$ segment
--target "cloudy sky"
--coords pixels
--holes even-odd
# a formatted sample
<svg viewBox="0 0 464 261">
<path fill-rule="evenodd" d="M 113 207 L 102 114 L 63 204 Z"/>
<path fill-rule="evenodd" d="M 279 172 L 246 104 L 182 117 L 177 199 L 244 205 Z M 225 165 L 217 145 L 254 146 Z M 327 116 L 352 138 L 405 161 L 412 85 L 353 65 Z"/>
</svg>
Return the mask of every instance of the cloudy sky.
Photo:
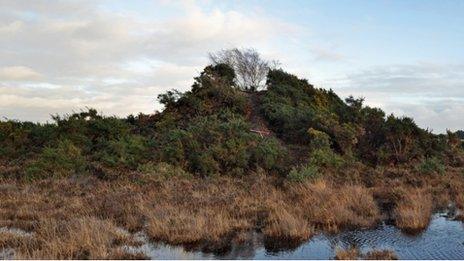
<svg viewBox="0 0 464 261">
<path fill-rule="evenodd" d="M 192 80 L 208 62 L 207 52 L 234 47 L 254 47 L 266 57 L 280 60 L 285 69 L 307 79 L 318 87 L 331 88 L 344 98 L 350 94 L 366 97 L 366 104 L 380 107 L 399 116 L 412 116 L 420 126 L 442 133 L 446 128 L 464 130 L 464 1 L 362 1 L 325 0 L 299 1 L 112 1 L 58 1 L 0 0 L 0 117 L 4 118 L 45 122 L 50 119 L 50 114 L 72 112 L 91 106 L 106 114 L 123 116 L 140 112 L 149 113 L 161 108 L 154 98 L 160 93 L 173 88 L 186 90 L 191 86 Z"/>
</svg>

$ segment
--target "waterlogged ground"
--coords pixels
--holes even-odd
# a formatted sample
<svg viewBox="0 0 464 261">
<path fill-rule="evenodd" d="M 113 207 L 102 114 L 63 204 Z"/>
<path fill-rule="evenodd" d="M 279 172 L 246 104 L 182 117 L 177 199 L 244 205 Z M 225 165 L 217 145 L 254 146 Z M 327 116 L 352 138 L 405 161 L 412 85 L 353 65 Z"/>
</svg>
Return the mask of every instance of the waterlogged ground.
<svg viewBox="0 0 464 261">
<path fill-rule="evenodd" d="M 435 214 L 426 230 L 416 235 L 406 235 L 392 225 L 383 224 L 374 229 L 348 231 L 335 235 L 319 235 L 314 237 L 309 241 L 291 250 L 272 251 L 266 248 L 259 235 L 254 235 L 252 241 L 245 245 L 232 247 L 230 251 L 223 255 L 216 255 L 209 253 L 187 251 L 183 248 L 163 245 L 155 245 L 148 243 L 135 249 L 143 252 L 152 259 L 210 259 L 214 258 L 237 259 L 333 259 L 335 255 L 335 250 L 339 248 L 347 248 L 353 245 L 359 247 L 363 253 L 373 249 L 389 249 L 394 251 L 400 259 L 464 259 L 464 223 L 450 219 L 440 214 Z"/>
</svg>

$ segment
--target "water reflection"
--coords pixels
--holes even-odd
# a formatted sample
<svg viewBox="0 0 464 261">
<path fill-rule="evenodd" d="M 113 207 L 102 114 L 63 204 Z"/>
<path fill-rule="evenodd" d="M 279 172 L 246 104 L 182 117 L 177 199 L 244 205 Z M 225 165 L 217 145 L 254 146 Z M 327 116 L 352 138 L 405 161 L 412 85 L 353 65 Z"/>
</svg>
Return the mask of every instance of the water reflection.
<svg viewBox="0 0 464 261">
<path fill-rule="evenodd" d="M 360 248 L 363 253 L 373 249 L 392 249 L 400 259 L 464 259 L 464 227 L 462 222 L 452 220 L 438 214 L 433 217 L 428 229 L 417 235 L 408 235 L 391 225 L 383 224 L 374 229 L 346 231 L 336 235 L 326 235 L 322 234 L 314 237 L 307 242 L 291 250 L 276 251 L 266 247 L 262 238 L 259 234 L 255 234 L 246 244 L 234 246 L 225 254 L 220 256 L 208 253 L 186 251 L 181 247 L 175 247 L 164 245 L 153 246 L 147 243 L 142 250 L 153 259 L 210 259 L 214 258 L 229 259 L 333 259 L 336 248 L 346 248 L 354 245 Z"/>
</svg>

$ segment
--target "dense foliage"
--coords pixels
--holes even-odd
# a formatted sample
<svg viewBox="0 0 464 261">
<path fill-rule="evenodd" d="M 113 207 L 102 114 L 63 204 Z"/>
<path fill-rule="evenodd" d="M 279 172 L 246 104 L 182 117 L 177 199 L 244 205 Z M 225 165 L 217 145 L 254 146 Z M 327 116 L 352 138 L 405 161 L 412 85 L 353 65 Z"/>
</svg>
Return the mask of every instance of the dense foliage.
<svg viewBox="0 0 464 261">
<path fill-rule="evenodd" d="M 222 175 L 242 176 L 258 170 L 285 175 L 295 181 L 318 177 L 325 172 L 338 172 L 348 166 L 369 166 L 418 163 L 415 171 L 426 174 L 443 173 L 446 166 L 463 166 L 464 160 L 461 140 L 462 132 L 435 135 L 418 127 L 411 118 L 404 117 L 386 116 L 382 110 L 362 105 L 364 100 L 350 97 L 343 101 L 331 90 L 318 89 L 304 80 L 280 70 L 270 70 L 267 79 L 267 90 L 253 93 L 241 91 L 235 84 L 235 71 L 224 63 L 206 67 L 195 80 L 191 90 L 183 93 L 174 90 L 158 96 L 165 109 L 152 115 L 130 116 L 124 119 L 99 115 L 94 109 L 68 115 L 52 117 L 53 122 L 44 124 L 9 120 L 0 122 L 0 176 L 24 178 L 28 179 L 78 175 L 96 175 L 102 178 L 114 178 L 125 173 L 145 174 L 168 173 L 163 175 L 195 175 L 199 176 Z M 252 131 L 252 113 L 266 123 L 271 132 L 264 137 Z M 297 157 L 301 153 L 303 158 Z"/>
<path fill-rule="evenodd" d="M 261 110 L 278 136 L 289 143 L 310 144 L 316 141 L 329 144 L 334 151 L 341 155 L 354 156 L 365 163 L 373 165 L 380 164 L 395 164 L 406 163 L 418 159 L 441 156 L 452 148 L 450 141 L 452 132 L 446 136 L 442 135 L 435 135 L 418 127 L 411 118 L 406 117 L 398 118 L 392 115 L 387 117 L 381 109 L 363 106 L 363 98 L 357 99 L 350 97 L 343 101 L 331 90 L 317 89 L 306 81 L 279 70 L 269 71 L 268 80 L 268 89 L 265 94 L 261 106 Z"/>
</svg>

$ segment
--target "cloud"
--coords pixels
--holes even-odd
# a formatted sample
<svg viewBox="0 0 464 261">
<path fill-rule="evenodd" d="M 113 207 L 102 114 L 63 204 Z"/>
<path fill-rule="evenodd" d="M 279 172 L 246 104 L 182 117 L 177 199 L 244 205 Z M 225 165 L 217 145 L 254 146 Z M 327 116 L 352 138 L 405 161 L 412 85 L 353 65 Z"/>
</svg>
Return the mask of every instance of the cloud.
<svg viewBox="0 0 464 261">
<path fill-rule="evenodd" d="M 421 127 L 433 129 L 436 133 L 443 132 L 448 128 L 453 129 L 464 129 L 464 123 L 461 116 L 464 111 L 464 64 L 443 64 L 420 63 L 409 65 L 401 65 L 379 66 L 357 73 L 349 74 L 342 78 L 327 80 L 323 85 L 330 86 L 340 94 L 345 97 L 349 95 L 362 96 L 366 98 L 366 103 L 372 106 L 380 107 L 388 112 L 392 112 L 399 116 L 406 116 L 413 117 Z"/>
<path fill-rule="evenodd" d="M 149 113 L 161 107 L 155 103 L 155 97 L 160 93 L 173 88 L 184 90 L 190 88 L 193 79 L 207 63 L 207 53 L 229 47 L 254 47 L 261 51 L 266 58 L 281 60 L 285 68 L 300 75 L 307 75 L 310 69 L 312 79 L 316 79 L 320 85 L 333 89 L 342 96 L 354 95 L 366 97 L 367 104 L 380 107 L 390 112 L 414 117 L 421 126 L 430 127 L 439 133 L 447 127 L 464 129 L 463 123 L 459 118 L 463 111 L 464 89 L 464 64 L 448 64 L 420 63 L 376 66 L 337 78 L 332 75 L 351 69 L 356 62 L 337 50 L 337 43 L 322 40 L 307 29 L 252 9 L 242 10 L 216 8 L 205 1 L 148 1 L 143 3 L 144 11 L 112 8 L 116 2 L 86 0 L 80 1 L 57 1 L 52 4 L 45 0 L 28 1 L 24 0 L 12 1 L 0 0 L 0 117 L 45 121 L 52 114 L 76 111 L 87 106 L 96 108 L 107 114 L 123 116 L 140 112 Z M 307 45 L 308 40 L 313 43 L 322 43 Z M 128 2 L 119 2 L 124 6 Z"/>
<path fill-rule="evenodd" d="M 35 71 L 30 68 L 23 66 L 10 66 L 8 67 L 4 67 L 0 68 L 0 80 L 3 81 L 14 81 L 29 80 L 33 80 L 40 79 L 42 75 Z"/>
<path fill-rule="evenodd" d="M 43 120 L 44 116 L 38 116 L 38 112 L 45 113 L 46 118 L 50 113 L 63 113 L 89 106 L 102 110 L 108 114 L 126 115 L 139 112 L 151 113 L 156 108 L 155 97 L 160 93 L 173 88 L 184 90 L 189 89 L 193 78 L 207 63 L 207 52 L 234 46 L 265 46 L 275 38 L 291 34 L 296 30 L 293 26 L 258 13 L 245 14 L 232 10 L 208 9 L 201 7 L 196 1 L 155 3 L 152 17 L 142 17 L 136 13 L 116 11 L 101 7 L 112 3 L 100 1 L 59 1 L 51 4 L 47 1 L 0 1 L 2 6 L 0 13 L 0 86 L 0 117 L 18 118 L 24 120 Z M 163 8 L 170 9 L 171 15 L 161 16 Z"/>
<path fill-rule="evenodd" d="M 317 61 L 338 62 L 341 61 L 346 57 L 340 53 L 333 50 L 327 49 L 321 46 L 317 46 L 310 48 L 310 49 L 314 57 L 314 60 Z"/>
</svg>

